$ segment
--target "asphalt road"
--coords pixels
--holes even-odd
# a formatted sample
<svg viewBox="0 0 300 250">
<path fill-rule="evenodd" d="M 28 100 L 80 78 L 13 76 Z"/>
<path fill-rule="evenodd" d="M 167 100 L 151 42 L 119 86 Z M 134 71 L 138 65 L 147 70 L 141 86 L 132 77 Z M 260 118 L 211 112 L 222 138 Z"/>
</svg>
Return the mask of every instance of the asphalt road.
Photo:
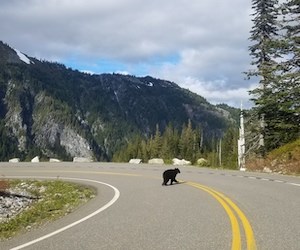
<svg viewBox="0 0 300 250">
<path fill-rule="evenodd" d="M 118 164 L 110 163 L 65 163 L 0 163 L 0 175 L 9 178 L 59 178 L 91 185 L 97 188 L 98 194 L 94 199 L 70 214 L 58 220 L 6 241 L 0 242 L 0 249 L 53 249 L 57 250 L 96 249 L 118 249 L 122 250 L 149 249 L 201 249 L 206 250 L 227 249 L 300 250 L 300 178 L 280 175 L 208 169 L 191 167 L 180 167 L 181 172 L 177 177 L 182 183 L 169 186 L 162 186 L 162 171 L 173 166 Z"/>
</svg>

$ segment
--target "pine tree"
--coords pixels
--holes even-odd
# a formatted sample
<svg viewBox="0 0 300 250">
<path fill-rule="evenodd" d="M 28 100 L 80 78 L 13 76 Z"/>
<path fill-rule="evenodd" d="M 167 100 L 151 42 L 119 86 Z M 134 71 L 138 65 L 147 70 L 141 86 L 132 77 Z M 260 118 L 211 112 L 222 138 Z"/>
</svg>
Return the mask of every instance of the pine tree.
<svg viewBox="0 0 300 250">
<path fill-rule="evenodd" d="M 299 6 L 300 0 L 290 0 L 286 3 L 282 4 L 280 8 L 282 15 L 279 19 L 280 35 L 276 41 L 273 41 L 273 45 L 277 52 L 277 66 L 275 70 L 273 70 L 273 82 L 271 82 L 270 86 L 266 91 L 262 102 L 265 104 L 266 116 L 266 123 L 265 138 L 267 142 L 266 149 L 269 150 L 276 148 L 299 137 L 299 127 L 300 119 L 299 115 L 300 109 L 300 83 L 299 68 L 300 64 L 299 59 L 299 45 L 300 41 L 299 36 Z"/>
<path fill-rule="evenodd" d="M 248 72 L 248 77 L 255 76 L 261 76 L 260 83 L 264 86 L 268 86 L 270 82 L 268 81 L 271 73 L 273 72 L 273 68 L 276 63 L 274 60 L 277 54 L 275 39 L 278 35 L 277 18 L 277 14 L 278 12 L 276 6 L 278 6 L 278 0 L 252 0 L 252 6 L 254 19 L 252 20 L 254 24 L 251 32 L 250 41 L 255 43 L 249 47 L 250 53 L 253 59 L 252 65 L 256 65 L 256 69 Z"/>
<path fill-rule="evenodd" d="M 156 126 L 156 131 L 154 137 L 151 138 L 150 143 L 151 154 L 151 158 L 156 158 L 160 157 L 161 153 L 162 141 L 161 135 L 158 124 Z"/>
<path fill-rule="evenodd" d="M 275 60 L 279 57 L 278 48 L 279 47 L 278 40 L 278 28 L 277 24 L 278 8 L 278 0 L 252 0 L 252 8 L 254 11 L 253 27 L 251 31 L 250 39 L 254 44 L 249 47 L 250 54 L 253 58 L 252 65 L 256 66 L 255 69 L 251 70 L 247 73 L 248 77 L 259 77 L 259 87 L 250 92 L 254 96 L 253 101 L 255 102 L 257 115 L 260 117 L 261 123 L 261 138 L 260 142 L 261 148 L 261 153 L 264 154 L 265 147 L 265 139 L 266 143 L 270 142 L 266 140 L 266 134 L 270 134 L 268 130 L 270 128 L 269 123 L 274 117 L 274 109 L 277 105 L 277 101 L 272 94 L 274 83 L 275 85 L 277 80 L 276 73 L 278 64 Z"/>
<path fill-rule="evenodd" d="M 287 3 L 282 5 L 283 14 L 282 23 L 282 33 L 284 34 L 283 53 L 287 59 L 281 63 L 282 69 L 282 73 L 280 77 L 281 83 L 280 88 L 277 89 L 280 94 L 280 100 L 282 117 L 285 123 L 284 129 L 288 130 L 286 137 L 285 143 L 290 141 L 299 137 L 300 111 L 300 23 L 300 0 L 288 0 Z"/>
<path fill-rule="evenodd" d="M 147 147 L 147 142 L 144 140 L 142 140 L 140 145 L 140 149 L 141 155 L 140 157 L 144 163 L 148 162 L 149 158 L 149 151 Z"/>
<path fill-rule="evenodd" d="M 294 74 L 295 74 L 299 75 L 300 59 L 300 4 L 300 0 L 288 0 L 286 4 L 283 4 L 283 22 L 282 20 L 283 25 L 282 25 L 284 30 L 286 30 L 285 36 L 286 40 L 287 47 L 287 51 L 290 55 L 288 61 L 287 59 L 287 64 L 288 70 Z"/>
<path fill-rule="evenodd" d="M 238 130 L 233 128 L 234 127 L 230 127 L 225 133 L 222 142 L 222 166 L 226 168 L 235 169 L 237 169 L 237 159 L 238 155 L 237 148 L 238 134 Z"/>
<path fill-rule="evenodd" d="M 210 166 L 217 167 L 218 167 L 219 163 L 217 150 L 218 146 L 218 142 L 219 140 L 214 137 L 212 137 L 209 143 L 210 143 L 210 146 L 211 150 L 207 150 L 205 153 L 205 155 L 210 165 Z"/>
<path fill-rule="evenodd" d="M 166 128 L 162 137 L 162 147 L 161 151 L 162 157 L 163 159 L 170 160 L 178 156 L 178 150 L 179 136 L 178 131 L 175 129 L 173 127 L 170 123 Z"/>
<path fill-rule="evenodd" d="M 194 147 L 195 143 L 194 138 L 195 140 L 194 133 L 194 132 L 192 128 L 191 120 L 188 121 L 188 126 L 184 125 L 182 131 L 179 143 L 179 147 L 180 153 L 181 158 L 191 161 L 195 160 L 194 159 Z"/>
</svg>

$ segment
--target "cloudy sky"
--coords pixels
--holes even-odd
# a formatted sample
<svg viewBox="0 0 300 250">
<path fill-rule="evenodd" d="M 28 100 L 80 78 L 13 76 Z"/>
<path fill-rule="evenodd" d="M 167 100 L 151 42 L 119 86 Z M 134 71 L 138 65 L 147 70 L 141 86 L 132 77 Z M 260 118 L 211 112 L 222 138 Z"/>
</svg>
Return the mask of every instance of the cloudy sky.
<svg viewBox="0 0 300 250">
<path fill-rule="evenodd" d="M 248 90 L 257 86 L 254 80 L 246 80 L 243 72 L 249 70 L 251 58 L 248 51 L 250 30 L 252 26 L 251 17 L 251 0 L 245 0 L 99 0 L 0 0 L 0 40 L 30 56 L 50 61 L 62 62 L 69 67 L 83 71 L 98 73 L 127 73 L 138 76 L 143 76 L 147 75 L 172 81 L 204 97 L 211 103 L 226 103 L 232 106 L 240 107 L 241 100 L 245 106 L 250 106 Z"/>
</svg>

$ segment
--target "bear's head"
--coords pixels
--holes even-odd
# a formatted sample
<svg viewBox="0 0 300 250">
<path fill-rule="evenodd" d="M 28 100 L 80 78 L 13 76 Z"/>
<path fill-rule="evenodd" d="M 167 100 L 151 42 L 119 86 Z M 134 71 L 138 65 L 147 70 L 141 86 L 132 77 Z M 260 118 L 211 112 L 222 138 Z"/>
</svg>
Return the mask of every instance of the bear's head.
<svg viewBox="0 0 300 250">
<path fill-rule="evenodd" d="M 180 173 L 180 170 L 177 168 L 175 168 L 175 171 L 178 173 Z"/>
</svg>

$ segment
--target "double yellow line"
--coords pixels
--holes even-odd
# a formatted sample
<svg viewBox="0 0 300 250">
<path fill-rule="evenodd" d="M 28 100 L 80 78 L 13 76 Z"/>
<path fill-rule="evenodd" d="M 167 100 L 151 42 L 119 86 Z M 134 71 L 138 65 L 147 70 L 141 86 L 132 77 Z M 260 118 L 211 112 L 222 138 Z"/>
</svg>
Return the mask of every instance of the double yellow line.
<svg viewBox="0 0 300 250">
<path fill-rule="evenodd" d="M 200 189 L 208 193 L 214 197 L 222 206 L 226 212 L 229 217 L 231 223 L 232 233 L 232 245 L 231 250 L 242 250 L 241 235 L 238 218 L 235 216 L 237 215 L 242 223 L 244 230 L 246 238 L 247 244 L 247 250 L 257 250 L 253 231 L 251 226 L 248 220 L 244 214 L 239 208 L 236 204 L 223 194 L 208 187 L 195 182 L 183 182 L 188 185 Z M 95 174 L 118 175 L 138 177 L 140 177 L 143 175 L 126 173 L 106 172 L 101 172 L 81 171 L 77 171 L 61 170 L 60 173 L 91 173 Z M 54 172 L 52 171 L 45 171 L 48 172 Z M 157 179 L 157 177 L 151 177 Z"/>
<path fill-rule="evenodd" d="M 231 250 L 242 250 L 241 238 L 241 234 L 238 220 L 235 214 L 237 214 L 241 222 L 244 229 L 245 234 L 247 243 L 247 250 L 255 250 L 257 249 L 256 245 L 253 231 L 251 226 L 248 220 L 244 214 L 239 208 L 236 204 L 223 194 L 203 185 L 193 182 L 185 183 L 191 186 L 202 190 L 208 193 L 214 197 L 222 206 L 226 212 L 229 217 L 231 223 L 232 233 L 232 245 Z"/>
</svg>

